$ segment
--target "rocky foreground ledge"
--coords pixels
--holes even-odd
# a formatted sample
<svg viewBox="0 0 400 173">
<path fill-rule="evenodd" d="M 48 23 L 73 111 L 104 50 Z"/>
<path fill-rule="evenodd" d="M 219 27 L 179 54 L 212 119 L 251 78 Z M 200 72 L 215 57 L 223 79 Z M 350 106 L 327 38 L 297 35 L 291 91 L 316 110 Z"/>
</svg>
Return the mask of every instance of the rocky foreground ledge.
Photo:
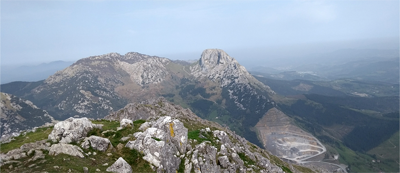
<svg viewBox="0 0 400 173">
<path fill-rule="evenodd" d="M 21 138 L 7 144 L 0 155 L 1 172 L 126 172 L 194 172 L 198 173 L 205 172 L 292 172 L 312 172 L 310 169 L 286 163 L 243 138 L 213 122 L 207 121 L 198 117 L 189 110 L 170 103 L 161 98 L 156 100 L 146 102 L 129 104 L 124 108 L 105 117 L 105 120 L 92 121 L 86 118 L 70 118 L 57 124 L 51 129 L 45 129 L 49 132 L 45 138 L 34 142 L 19 144 L 18 142 L 37 135 L 43 135 L 43 131 L 35 132 L 16 138 Z"/>
</svg>

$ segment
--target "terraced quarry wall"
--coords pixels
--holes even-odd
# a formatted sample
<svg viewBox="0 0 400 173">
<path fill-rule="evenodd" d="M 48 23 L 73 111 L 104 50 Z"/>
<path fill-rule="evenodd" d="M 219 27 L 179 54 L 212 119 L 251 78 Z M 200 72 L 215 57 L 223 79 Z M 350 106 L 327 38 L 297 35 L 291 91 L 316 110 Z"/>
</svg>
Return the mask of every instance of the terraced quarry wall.
<svg viewBox="0 0 400 173">
<path fill-rule="evenodd" d="M 261 139 L 265 149 L 266 149 L 275 155 L 289 162 L 293 162 L 301 165 L 314 168 L 316 167 L 323 168 L 321 171 L 335 172 L 333 171 L 342 172 L 346 172 L 346 166 L 323 162 L 323 155 L 326 151 L 325 146 L 320 141 L 310 134 L 304 131 L 295 125 L 289 117 L 279 110 L 275 108 L 269 110 L 255 126 L 258 132 L 258 137 Z"/>
</svg>

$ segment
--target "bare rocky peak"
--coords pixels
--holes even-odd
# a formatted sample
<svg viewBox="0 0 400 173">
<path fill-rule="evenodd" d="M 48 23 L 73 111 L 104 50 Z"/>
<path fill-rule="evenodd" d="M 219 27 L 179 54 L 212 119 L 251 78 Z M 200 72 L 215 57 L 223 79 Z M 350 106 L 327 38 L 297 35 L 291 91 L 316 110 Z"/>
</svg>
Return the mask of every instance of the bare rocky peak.
<svg viewBox="0 0 400 173">
<path fill-rule="evenodd" d="M 224 51 L 220 49 L 208 49 L 204 50 L 198 63 L 191 67 L 191 74 L 198 78 L 207 78 L 216 82 L 220 83 L 221 87 L 227 86 L 232 83 L 243 84 L 252 84 L 265 89 L 271 93 L 275 93 L 268 87 L 261 83 L 252 76 L 246 69 L 246 68 L 239 64 L 235 59 L 231 57 Z"/>
<path fill-rule="evenodd" d="M 199 61 L 199 64 L 201 68 L 203 71 L 207 71 L 216 67 L 223 67 L 230 64 L 235 63 L 235 65 L 238 64 L 236 60 L 228 55 L 227 53 L 220 49 L 207 49 L 205 50 L 204 50 Z"/>
<path fill-rule="evenodd" d="M 203 52 L 197 64 L 191 67 L 191 72 L 195 77 L 200 78 L 205 77 L 217 82 L 221 82 L 221 87 L 226 86 L 232 82 L 245 83 L 249 83 L 249 78 L 251 76 L 244 67 L 239 64 L 234 58 L 230 57 L 227 53 L 222 50 L 218 49 L 207 49 L 203 51 Z"/>
</svg>

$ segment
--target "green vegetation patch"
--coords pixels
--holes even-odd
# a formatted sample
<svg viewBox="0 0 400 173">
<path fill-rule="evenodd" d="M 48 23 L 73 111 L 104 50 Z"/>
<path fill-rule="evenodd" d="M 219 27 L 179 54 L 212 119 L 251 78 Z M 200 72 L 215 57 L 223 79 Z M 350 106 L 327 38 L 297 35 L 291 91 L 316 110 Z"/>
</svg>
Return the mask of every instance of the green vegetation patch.
<svg viewBox="0 0 400 173">
<path fill-rule="evenodd" d="M 119 140 L 123 137 L 124 137 L 139 131 L 139 127 L 145 122 L 147 121 L 143 120 L 137 120 L 133 122 L 133 127 L 129 126 L 122 129 L 123 130 L 116 131 L 116 130 L 120 125 L 121 124 L 117 121 L 101 120 L 96 120 L 92 123 L 99 124 L 103 124 L 103 126 L 102 130 L 98 129 L 94 129 L 88 133 L 88 136 L 93 135 L 105 137 L 109 138 L 109 139 L 113 146 L 115 146 L 122 142 Z M 114 130 L 112 131 L 107 132 L 103 134 L 102 133 L 102 132 L 108 130 Z"/>
<path fill-rule="evenodd" d="M 287 173 L 292 173 L 292 171 L 288 168 L 289 166 L 289 164 L 281 160 L 277 157 L 273 155 L 269 154 L 268 154 L 271 163 L 276 165 L 281 168 L 281 169 Z"/>
<path fill-rule="evenodd" d="M 87 133 L 87 135 L 88 137 L 93 135 L 97 136 L 101 136 L 102 134 L 101 135 L 101 130 L 97 128 L 95 128 L 93 129 Z"/>
<path fill-rule="evenodd" d="M 116 128 L 120 126 L 120 122 L 116 121 L 104 120 L 96 120 L 92 121 L 92 123 L 97 124 L 103 124 L 102 130 L 104 131 L 107 130 L 116 130 Z"/>
<path fill-rule="evenodd" d="M 34 132 L 29 132 L 24 135 L 22 135 L 22 133 L 17 137 L 13 138 L 16 139 L 10 142 L 11 143 L 1 144 L 1 153 L 5 153 L 11 150 L 21 147 L 23 144 L 28 143 L 34 142 L 46 139 L 48 139 L 48 135 L 50 134 L 53 129 L 53 127 L 45 127 L 43 128 L 39 128 Z"/>
<path fill-rule="evenodd" d="M 287 173 L 292 173 L 292 171 L 287 167 L 282 165 L 281 167 L 284 172 Z"/>
<path fill-rule="evenodd" d="M 256 162 L 251 159 L 247 156 L 246 157 L 245 153 L 238 153 L 238 154 L 241 159 L 242 160 L 243 160 L 246 165 L 246 166 L 251 165 L 256 165 Z"/>
<path fill-rule="evenodd" d="M 301 172 L 305 173 L 309 173 L 313 172 L 311 169 L 304 167 L 296 165 L 293 165 L 294 168 Z"/>
<path fill-rule="evenodd" d="M 139 126 L 140 128 L 140 125 L 146 122 L 145 120 L 137 120 L 133 122 L 134 126 Z"/>
<path fill-rule="evenodd" d="M 181 159 L 181 164 L 180 162 L 179 168 L 177 172 L 182 173 L 180 172 L 184 172 L 185 168 L 185 159 L 183 159 L 185 158 Z"/>
<path fill-rule="evenodd" d="M 188 132 L 188 139 L 198 140 L 196 141 L 199 143 L 201 143 L 205 141 L 210 141 L 214 147 L 215 145 L 215 141 L 213 140 L 213 136 L 212 132 L 202 132 L 199 130 L 196 130 Z"/>
<path fill-rule="evenodd" d="M 154 137 L 151 138 L 157 141 L 161 141 L 161 139 Z"/>
</svg>

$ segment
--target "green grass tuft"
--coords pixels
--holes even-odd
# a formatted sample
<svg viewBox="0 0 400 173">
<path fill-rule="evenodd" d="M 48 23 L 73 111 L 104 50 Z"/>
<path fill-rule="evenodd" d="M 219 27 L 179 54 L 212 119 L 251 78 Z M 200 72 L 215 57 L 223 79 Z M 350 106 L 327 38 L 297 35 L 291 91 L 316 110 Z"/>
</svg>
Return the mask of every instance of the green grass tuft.
<svg viewBox="0 0 400 173">
<path fill-rule="evenodd" d="M 256 163 L 247 156 L 246 157 L 245 153 L 238 153 L 238 154 L 242 161 L 243 160 L 247 166 L 250 165 L 256 165 Z"/>
<path fill-rule="evenodd" d="M 0 147 L 1 153 L 5 153 L 11 150 L 21 147 L 23 144 L 28 143 L 34 142 L 46 139 L 48 139 L 48 135 L 50 134 L 53 129 L 53 127 L 45 127 L 43 128 L 39 128 L 35 131 L 37 132 L 29 132 L 24 135 L 21 134 L 20 136 L 13 138 L 16 139 L 10 142 L 11 143 L 1 144 Z"/>
<path fill-rule="evenodd" d="M 182 157 L 181 162 L 179 166 L 179 168 L 177 172 L 182 173 L 180 172 L 184 172 L 185 168 L 185 159 L 183 158 Z"/>
<path fill-rule="evenodd" d="M 157 141 L 161 141 L 161 139 L 154 137 L 151 138 Z"/>
</svg>

